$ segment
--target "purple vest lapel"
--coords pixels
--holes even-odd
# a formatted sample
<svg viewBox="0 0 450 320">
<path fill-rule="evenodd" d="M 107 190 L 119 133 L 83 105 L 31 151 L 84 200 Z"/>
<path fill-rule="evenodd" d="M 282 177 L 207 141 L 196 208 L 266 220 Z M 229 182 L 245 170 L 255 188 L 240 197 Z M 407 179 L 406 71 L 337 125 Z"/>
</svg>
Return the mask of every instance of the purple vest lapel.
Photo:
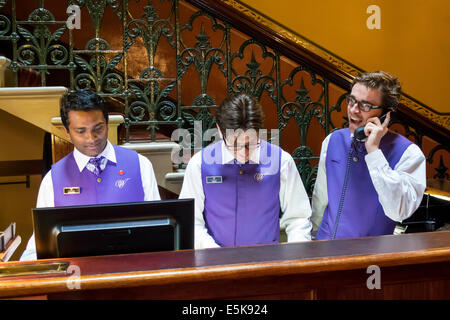
<svg viewBox="0 0 450 320">
<path fill-rule="evenodd" d="M 129 202 L 144 201 L 144 196 L 138 155 L 135 151 L 120 147 L 114 146 L 117 163 L 109 162 L 99 176 L 102 182 L 98 182 L 97 177 L 91 172 L 85 168 L 80 172 L 73 156 L 73 152 L 53 165 L 51 171 L 53 185 L 55 206 L 64 206 Z M 68 187 L 80 187 L 80 194 L 65 194 L 63 189 Z"/>
<path fill-rule="evenodd" d="M 202 150 L 202 180 L 205 197 L 204 213 L 205 223 L 209 233 L 220 246 L 232 246 L 271 243 L 277 243 L 279 238 L 279 222 L 280 204 L 279 200 L 281 148 L 261 140 L 260 164 L 220 164 L 222 160 L 221 149 L 222 142 L 215 143 Z M 211 157 L 220 161 L 211 164 Z"/>
<path fill-rule="evenodd" d="M 363 142 L 352 142 L 348 128 L 334 131 L 330 139 L 326 159 L 328 205 L 324 212 L 323 219 L 315 239 L 323 239 L 344 238 L 392 234 L 397 223 L 385 215 L 382 207 L 378 200 L 378 196 L 371 180 L 367 166 L 364 158 L 367 153 Z M 407 148 L 412 142 L 402 136 L 389 131 L 382 139 L 380 147 L 391 168 L 394 168 Z"/>
</svg>

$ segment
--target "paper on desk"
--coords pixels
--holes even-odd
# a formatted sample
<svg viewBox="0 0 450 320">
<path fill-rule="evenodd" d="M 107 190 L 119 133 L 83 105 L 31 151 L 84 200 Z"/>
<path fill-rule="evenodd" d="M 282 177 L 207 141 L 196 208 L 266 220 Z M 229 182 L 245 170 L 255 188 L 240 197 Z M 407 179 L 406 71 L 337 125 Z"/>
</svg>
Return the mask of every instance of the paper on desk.
<svg viewBox="0 0 450 320">
<path fill-rule="evenodd" d="M 0 252 L 3 252 L 6 248 L 6 246 L 10 240 L 14 238 L 15 234 L 16 227 L 16 223 L 14 222 L 7 227 L 5 231 L 1 232 L 0 233 Z"/>
</svg>

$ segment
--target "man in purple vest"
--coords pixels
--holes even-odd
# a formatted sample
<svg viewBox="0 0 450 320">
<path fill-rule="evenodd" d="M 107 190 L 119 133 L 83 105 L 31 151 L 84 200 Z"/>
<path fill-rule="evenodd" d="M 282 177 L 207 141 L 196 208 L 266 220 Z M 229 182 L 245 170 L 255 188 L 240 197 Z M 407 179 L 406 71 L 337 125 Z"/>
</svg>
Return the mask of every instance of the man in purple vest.
<svg viewBox="0 0 450 320">
<path fill-rule="evenodd" d="M 388 130 L 390 114 L 397 106 L 401 93 L 401 88 L 397 78 L 382 71 L 371 73 L 364 73 L 354 79 L 351 92 L 347 97 L 349 128 L 333 131 L 323 142 L 315 187 L 312 199 L 312 210 L 313 234 L 317 233 L 315 239 L 333 239 L 393 234 L 396 224 L 412 215 L 419 206 L 426 186 L 426 167 L 425 158 L 419 147 L 404 137 Z M 356 129 L 363 126 L 366 137 L 357 138 L 358 134 L 354 135 Z M 383 114 L 387 114 L 384 121 L 379 119 Z"/>
<path fill-rule="evenodd" d="M 94 92 L 86 90 L 69 93 L 62 98 L 60 112 L 62 121 L 69 137 L 74 146 L 74 151 L 53 165 L 51 169 L 44 177 L 39 190 L 37 207 L 65 206 L 160 200 L 158 188 L 151 162 L 145 157 L 132 150 L 113 145 L 107 140 L 108 134 L 108 115 L 106 107 L 102 98 Z M 32 260 L 36 259 L 34 234 L 30 239 L 26 249 L 22 255 L 21 260 Z"/>
<path fill-rule="evenodd" d="M 262 108 L 256 100 L 245 94 L 241 94 L 224 100 L 216 112 L 216 118 L 220 141 L 212 144 L 194 155 L 187 165 L 180 198 L 195 198 L 195 249 L 203 248 L 278 243 L 279 241 L 280 228 L 286 228 L 287 241 L 310 241 L 311 224 L 310 220 L 311 210 L 308 198 L 294 161 L 290 155 L 277 146 L 260 139 L 259 130 L 263 128 L 264 118 Z"/>
</svg>

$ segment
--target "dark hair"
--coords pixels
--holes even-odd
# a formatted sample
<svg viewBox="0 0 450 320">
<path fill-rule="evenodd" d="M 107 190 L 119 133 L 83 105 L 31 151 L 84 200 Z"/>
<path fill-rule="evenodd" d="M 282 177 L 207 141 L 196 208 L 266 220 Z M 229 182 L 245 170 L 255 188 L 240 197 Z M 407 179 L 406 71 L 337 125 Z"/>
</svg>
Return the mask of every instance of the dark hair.
<svg viewBox="0 0 450 320">
<path fill-rule="evenodd" d="M 261 106 L 257 100 L 250 96 L 245 94 L 238 94 L 238 95 L 226 98 L 218 108 L 216 114 L 216 121 L 224 137 L 226 137 L 226 129 L 232 129 L 234 130 L 239 129 L 245 130 L 252 129 L 258 130 L 264 127 L 264 113 Z"/>
<path fill-rule="evenodd" d="M 383 71 L 378 71 L 370 73 L 364 73 L 360 75 L 355 78 L 352 84 L 352 89 L 355 84 L 360 83 L 371 89 L 377 89 L 381 90 L 382 94 L 382 107 L 391 110 L 395 110 L 399 102 L 401 95 L 401 85 L 398 78 Z"/>
<path fill-rule="evenodd" d="M 84 111 L 101 110 L 106 121 L 108 124 L 108 112 L 105 105 L 103 100 L 98 94 L 93 91 L 89 90 L 82 90 L 66 93 L 61 99 L 60 110 L 60 114 L 62 122 L 67 131 L 69 126 L 68 115 L 70 111 Z"/>
</svg>

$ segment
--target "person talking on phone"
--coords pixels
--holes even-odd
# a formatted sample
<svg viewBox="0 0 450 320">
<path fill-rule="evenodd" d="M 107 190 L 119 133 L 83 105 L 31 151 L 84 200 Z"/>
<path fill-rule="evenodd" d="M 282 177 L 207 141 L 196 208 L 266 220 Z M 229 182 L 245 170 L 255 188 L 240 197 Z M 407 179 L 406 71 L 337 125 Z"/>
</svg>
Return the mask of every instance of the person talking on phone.
<svg viewBox="0 0 450 320">
<path fill-rule="evenodd" d="M 364 73 L 354 79 L 351 91 L 346 97 L 348 108 L 348 128 L 336 130 L 327 136 L 322 145 L 316 181 L 312 197 L 312 233 L 316 240 L 322 240 L 393 234 L 396 223 L 409 218 L 420 205 L 426 185 L 426 165 L 425 158 L 419 147 L 402 135 L 389 131 L 388 126 L 392 112 L 397 108 L 401 93 L 401 86 L 397 78 L 383 71 Z"/>
</svg>

